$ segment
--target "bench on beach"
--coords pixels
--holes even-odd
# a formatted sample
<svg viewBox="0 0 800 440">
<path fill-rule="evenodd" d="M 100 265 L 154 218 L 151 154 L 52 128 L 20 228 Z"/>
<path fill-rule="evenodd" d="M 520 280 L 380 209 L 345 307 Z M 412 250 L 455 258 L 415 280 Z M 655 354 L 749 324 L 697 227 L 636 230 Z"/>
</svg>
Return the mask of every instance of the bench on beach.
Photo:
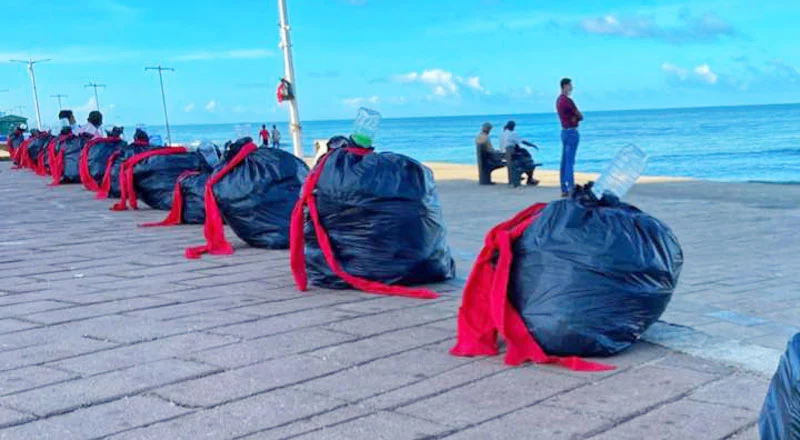
<svg viewBox="0 0 800 440">
<path fill-rule="evenodd" d="M 481 146 L 476 146 L 476 154 L 479 177 L 479 185 L 489 185 L 493 184 L 491 180 L 491 173 L 496 170 L 507 166 L 505 159 L 488 154 Z"/>
</svg>

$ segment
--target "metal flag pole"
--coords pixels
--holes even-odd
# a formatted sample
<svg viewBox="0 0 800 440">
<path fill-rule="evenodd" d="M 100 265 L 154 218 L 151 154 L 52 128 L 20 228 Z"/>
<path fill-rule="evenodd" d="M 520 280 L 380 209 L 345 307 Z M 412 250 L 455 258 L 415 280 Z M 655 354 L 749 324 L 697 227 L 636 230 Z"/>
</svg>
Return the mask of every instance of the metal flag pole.
<svg viewBox="0 0 800 440">
<path fill-rule="evenodd" d="M 165 121 L 167 136 L 167 145 L 172 145 L 170 128 L 168 118 L 167 108 L 164 87 L 162 71 L 169 71 L 174 72 L 173 68 L 158 66 L 154 67 L 145 67 L 145 70 L 156 70 L 158 71 L 161 89 L 162 99 Z"/>
<path fill-rule="evenodd" d="M 68 95 L 60 94 L 54 94 L 56 95 L 51 95 L 51 98 L 55 98 L 58 100 L 59 110 L 61 110 L 63 109 L 62 102 L 62 98 L 64 98 L 68 97 Z"/>
<path fill-rule="evenodd" d="M 290 130 L 292 135 L 294 154 L 298 157 L 303 158 L 302 139 L 297 100 L 297 86 L 295 78 L 291 48 L 291 42 L 289 33 L 290 29 L 286 4 L 286 0 L 278 0 L 278 4 L 280 16 L 280 31 L 281 41 L 280 46 L 283 51 L 285 68 L 285 78 L 291 85 L 292 91 L 294 96 L 289 101 Z"/>
<path fill-rule="evenodd" d="M 99 88 L 106 88 L 106 85 L 102 84 L 98 84 L 93 82 L 88 83 L 90 84 L 85 85 L 85 89 L 90 87 L 94 89 L 94 93 L 96 102 L 96 110 L 100 112 L 99 96 L 97 90 Z"/>
<path fill-rule="evenodd" d="M 30 59 L 26 61 L 24 60 L 13 60 L 13 59 L 9 61 L 11 62 L 27 64 L 32 83 L 32 87 L 37 123 L 37 127 L 40 131 L 42 127 L 37 87 L 34 70 L 34 65 L 43 62 L 50 61 L 50 59 L 44 59 L 36 60 Z"/>
</svg>

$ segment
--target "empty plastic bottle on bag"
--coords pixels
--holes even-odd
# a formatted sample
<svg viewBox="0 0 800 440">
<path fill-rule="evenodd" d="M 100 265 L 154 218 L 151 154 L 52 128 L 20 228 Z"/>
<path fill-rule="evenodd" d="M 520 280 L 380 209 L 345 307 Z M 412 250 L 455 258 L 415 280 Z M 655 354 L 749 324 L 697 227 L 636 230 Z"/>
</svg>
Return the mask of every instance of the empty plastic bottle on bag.
<svg viewBox="0 0 800 440">
<path fill-rule="evenodd" d="M 361 107 L 358 111 L 355 121 L 354 130 L 351 136 L 352 140 L 357 144 L 362 147 L 368 148 L 372 146 L 378 131 L 382 117 L 379 112 L 367 108 Z"/>
<path fill-rule="evenodd" d="M 621 148 L 616 154 L 614 158 L 605 171 L 598 179 L 592 187 L 592 191 L 597 198 L 601 199 L 605 193 L 610 193 L 620 199 L 629 191 L 646 168 L 647 154 L 632 143 Z"/>
</svg>

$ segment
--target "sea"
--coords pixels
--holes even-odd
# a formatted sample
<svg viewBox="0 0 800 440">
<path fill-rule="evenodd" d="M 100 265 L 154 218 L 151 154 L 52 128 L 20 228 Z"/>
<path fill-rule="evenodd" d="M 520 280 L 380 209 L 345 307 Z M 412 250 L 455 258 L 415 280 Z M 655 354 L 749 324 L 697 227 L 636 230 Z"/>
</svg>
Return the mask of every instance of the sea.
<svg viewBox="0 0 800 440">
<path fill-rule="evenodd" d="M 580 142 L 575 170 L 587 172 L 602 172 L 618 149 L 628 144 L 633 144 L 648 152 L 647 175 L 687 177 L 726 182 L 743 182 L 800 183 L 800 104 L 782 105 L 587 112 L 580 128 Z M 502 128 L 508 120 L 515 120 L 519 135 L 540 147 L 538 151 L 532 151 L 535 159 L 547 169 L 559 169 L 561 156 L 560 127 L 555 113 L 538 114 L 492 115 L 382 119 L 376 146 L 378 150 L 405 154 L 418 160 L 467 164 L 475 164 L 474 139 L 484 121 L 493 123 L 492 142 L 497 147 Z M 246 135 L 256 138 L 262 123 L 273 125 L 272 121 L 232 124 L 171 126 L 173 142 L 186 144 L 198 140 L 207 140 L 220 144 L 227 140 Z M 313 141 L 337 135 L 348 135 L 352 129 L 352 121 L 307 121 L 302 124 L 305 155 L 313 155 Z M 283 148 L 292 149 L 287 123 L 276 123 L 282 134 Z M 148 131 L 164 135 L 164 127 L 150 126 Z"/>
</svg>

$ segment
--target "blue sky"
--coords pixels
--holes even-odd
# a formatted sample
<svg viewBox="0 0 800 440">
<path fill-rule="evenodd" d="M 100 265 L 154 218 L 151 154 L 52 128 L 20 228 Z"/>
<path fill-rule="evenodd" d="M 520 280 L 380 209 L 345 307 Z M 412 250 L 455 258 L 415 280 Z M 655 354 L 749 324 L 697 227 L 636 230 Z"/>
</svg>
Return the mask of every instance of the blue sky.
<svg viewBox="0 0 800 440">
<path fill-rule="evenodd" d="M 301 119 L 349 119 L 360 104 L 374 107 L 388 117 L 551 112 L 561 76 L 574 78 L 576 102 L 586 111 L 597 110 L 800 102 L 800 29 L 800 5 L 785 1 L 761 0 L 690 1 L 621 0 L 560 2 L 521 0 L 288 0 L 294 46 Z M 0 112 L 22 104 L 28 117 L 34 111 L 26 67 L 5 62 L 8 58 L 46 57 L 54 60 L 36 68 L 43 119 L 54 122 L 57 106 L 52 94 L 67 94 L 66 106 L 77 110 L 80 120 L 94 106 L 91 91 L 82 86 L 90 81 L 108 84 L 100 93 L 100 104 L 110 123 L 161 123 L 162 114 L 157 75 L 143 67 L 160 63 L 177 69 L 165 75 L 169 113 L 173 123 L 285 121 L 287 110 L 275 104 L 274 87 L 284 70 L 278 46 L 277 8 L 274 0 L 160 0 L 24 0 L 14 22 L 7 14 L 0 54 L 0 91 Z"/>
</svg>

